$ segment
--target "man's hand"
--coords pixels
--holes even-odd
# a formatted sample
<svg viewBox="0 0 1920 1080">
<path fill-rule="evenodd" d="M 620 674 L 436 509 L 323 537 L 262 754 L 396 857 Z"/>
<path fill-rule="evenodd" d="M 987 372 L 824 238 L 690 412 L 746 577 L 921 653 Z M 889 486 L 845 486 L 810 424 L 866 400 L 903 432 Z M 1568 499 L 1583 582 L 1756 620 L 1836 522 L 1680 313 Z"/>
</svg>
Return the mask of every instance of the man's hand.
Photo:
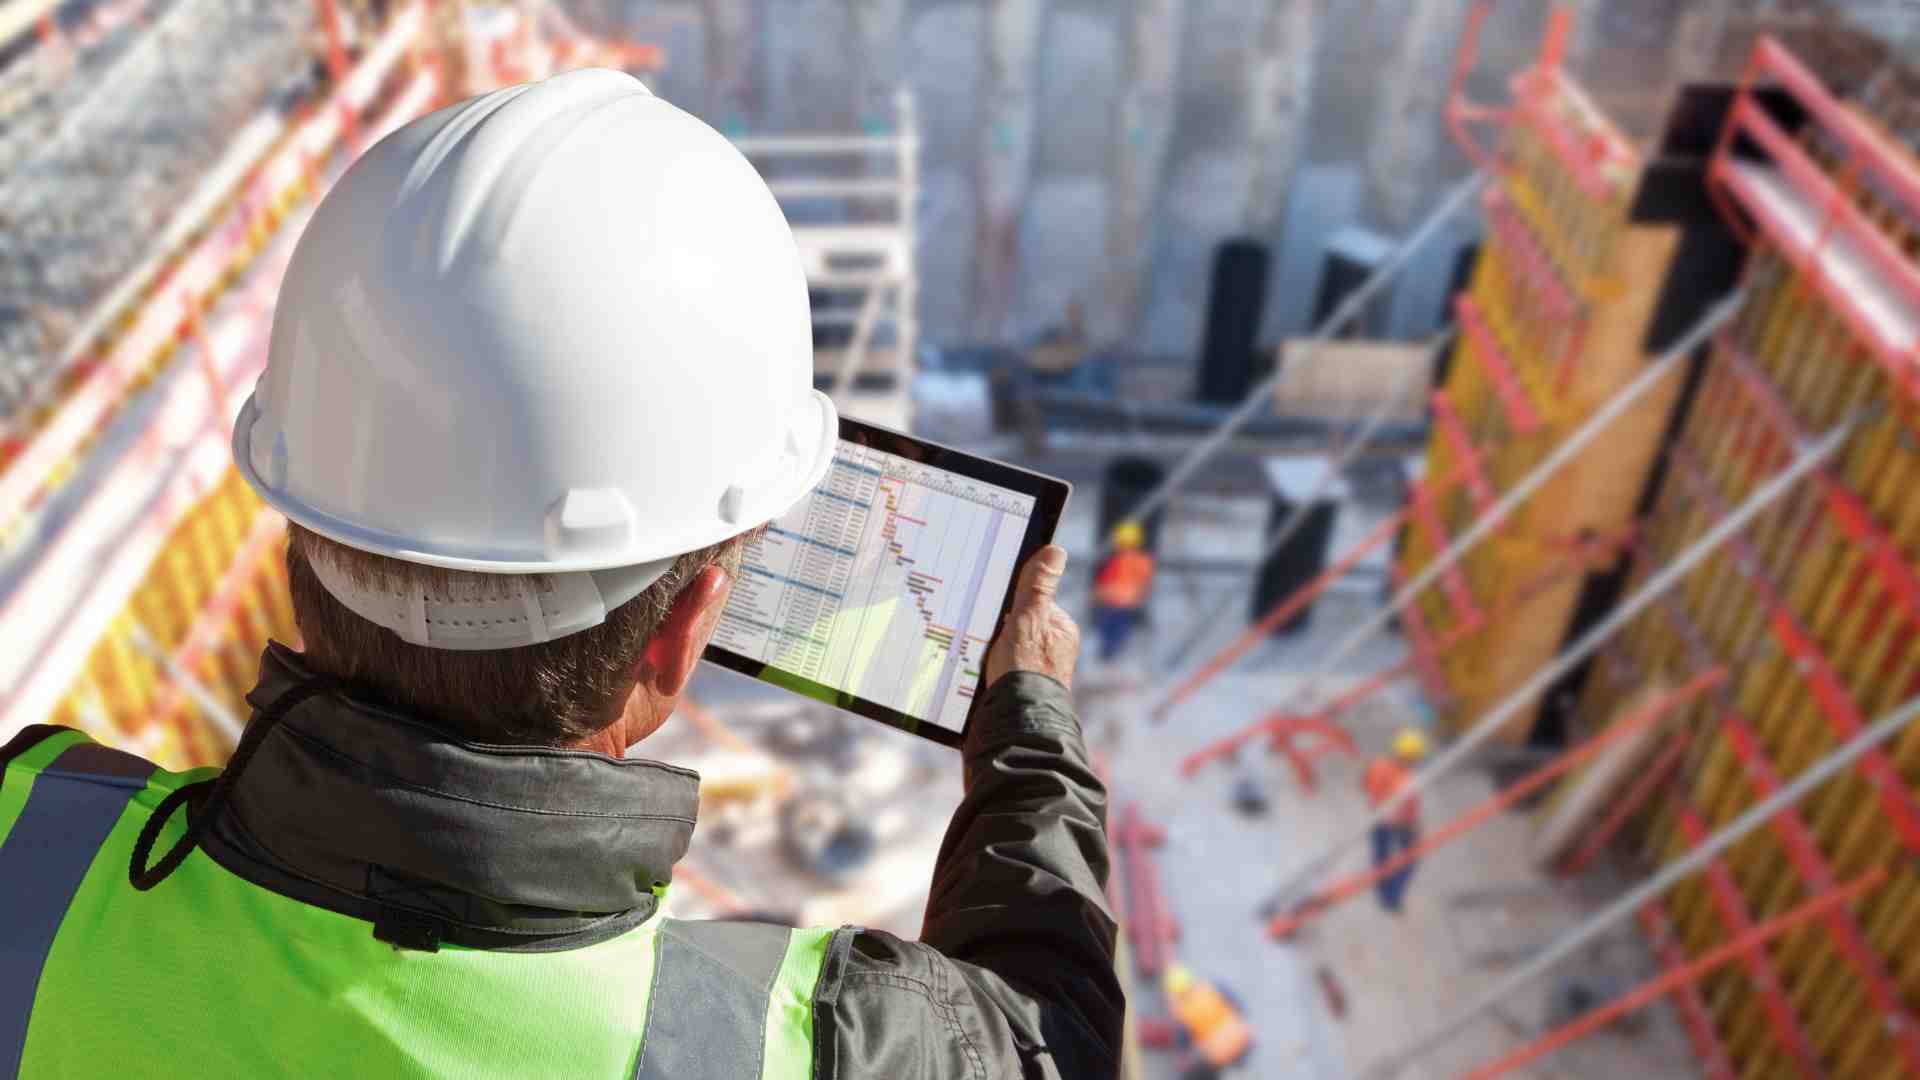
<svg viewBox="0 0 1920 1080">
<path fill-rule="evenodd" d="M 1022 569 L 1010 610 L 1001 631 L 987 652 L 983 686 L 990 688 L 1003 676 L 1016 670 L 1048 675 L 1069 688 L 1079 650 L 1079 631 L 1077 625 L 1054 601 L 1067 561 L 1067 552 L 1058 545 L 1050 545 L 1035 552 Z"/>
</svg>

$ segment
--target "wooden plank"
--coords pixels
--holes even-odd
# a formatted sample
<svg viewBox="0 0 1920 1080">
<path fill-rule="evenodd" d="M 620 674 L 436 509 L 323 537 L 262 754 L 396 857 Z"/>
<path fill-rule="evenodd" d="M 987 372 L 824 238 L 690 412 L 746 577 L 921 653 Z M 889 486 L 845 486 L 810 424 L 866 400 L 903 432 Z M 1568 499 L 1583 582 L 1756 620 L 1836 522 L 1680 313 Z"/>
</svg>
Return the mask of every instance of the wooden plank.
<svg viewBox="0 0 1920 1080">
<path fill-rule="evenodd" d="M 1417 423 L 1423 419 L 1430 378 L 1421 376 L 1403 377 L 1411 369 L 1424 369 L 1432 363 L 1432 349 L 1425 344 L 1382 341 L 1334 341 L 1323 344 L 1315 354 L 1310 341 L 1303 338 L 1284 341 L 1279 350 L 1281 376 L 1275 387 L 1275 409 L 1283 415 L 1312 415 L 1338 417 L 1363 415 L 1399 391 L 1389 422 Z"/>
</svg>

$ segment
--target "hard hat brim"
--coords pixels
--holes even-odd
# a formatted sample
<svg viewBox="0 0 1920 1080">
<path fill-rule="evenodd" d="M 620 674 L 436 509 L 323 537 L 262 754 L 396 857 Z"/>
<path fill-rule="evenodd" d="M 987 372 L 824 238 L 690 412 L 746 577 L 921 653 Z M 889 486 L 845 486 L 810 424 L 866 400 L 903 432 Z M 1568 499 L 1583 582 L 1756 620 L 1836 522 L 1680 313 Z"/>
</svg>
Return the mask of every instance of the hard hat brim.
<svg viewBox="0 0 1920 1080">
<path fill-rule="evenodd" d="M 480 573 L 531 574 L 608 570 L 657 562 L 730 539 L 782 515 L 823 481 L 839 444 L 838 410 L 829 395 L 812 389 L 807 400 L 813 408 L 798 407 L 791 429 L 774 437 L 799 449 L 786 467 L 750 494 L 736 520 L 729 521 L 718 513 L 691 532 L 667 533 L 672 539 L 654 542 L 643 536 L 623 550 L 563 559 L 489 558 L 467 549 L 440 547 L 374 530 L 310 505 L 267 482 L 256 469 L 252 432 L 261 414 L 253 394 L 248 397 L 235 421 L 231 442 L 233 460 L 242 477 L 267 504 L 293 522 L 345 546 L 411 563 Z"/>
</svg>

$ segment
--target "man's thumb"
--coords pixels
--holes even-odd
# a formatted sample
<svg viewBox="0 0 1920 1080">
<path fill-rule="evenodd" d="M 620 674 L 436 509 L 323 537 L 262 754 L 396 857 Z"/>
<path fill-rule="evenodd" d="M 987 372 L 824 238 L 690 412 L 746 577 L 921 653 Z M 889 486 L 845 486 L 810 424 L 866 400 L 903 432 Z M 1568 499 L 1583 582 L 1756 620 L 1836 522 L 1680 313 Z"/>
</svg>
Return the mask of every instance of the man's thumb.
<svg viewBox="0 0 1920 1080">
<path fill-rule="evenodd" d="M 1037 551 L 1028 561 L 1023 570 L 1015 606 L 1024 607 L 1050 599 L 1057 594 L 1060 578 L 1067 564 L 1067 554 L 1064 548 L 1050 544 Z"/>
</svg>

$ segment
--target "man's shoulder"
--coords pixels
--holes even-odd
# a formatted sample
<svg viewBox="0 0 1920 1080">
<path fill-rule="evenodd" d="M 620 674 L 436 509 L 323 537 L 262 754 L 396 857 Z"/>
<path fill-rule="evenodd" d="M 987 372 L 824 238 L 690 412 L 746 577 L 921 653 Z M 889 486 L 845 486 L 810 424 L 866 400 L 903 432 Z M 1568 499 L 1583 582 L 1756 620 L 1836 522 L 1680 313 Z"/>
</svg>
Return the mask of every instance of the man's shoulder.
<svg viewBox="0 0 1920 1080">
<path fill-rule="evenodd" d="M 63 780 L 102 782 L 121 787 L 152 787 L 166 793 L 191 781 L 214 775 L 219 770 L 210 768 L 171 771 L 139 755 L 99 743 L 84 731 L 63 725 L 37 724 L 22 728 L 0 748 L 0 770 L 10 777 L 25 776 L 56 782 Z"/>
<path fill-rule="evenodd" d="M 156 764 L 131 753 L 99 744 L 82 731 L 61 725 L 35 724 L 23 728 L 0 748 L 0 765 L 11 775 L 27 774 L 36 776 L 47 774 L 77 778 L 115 778 L 143 782 L 159 770 Z"/>
</svg>

